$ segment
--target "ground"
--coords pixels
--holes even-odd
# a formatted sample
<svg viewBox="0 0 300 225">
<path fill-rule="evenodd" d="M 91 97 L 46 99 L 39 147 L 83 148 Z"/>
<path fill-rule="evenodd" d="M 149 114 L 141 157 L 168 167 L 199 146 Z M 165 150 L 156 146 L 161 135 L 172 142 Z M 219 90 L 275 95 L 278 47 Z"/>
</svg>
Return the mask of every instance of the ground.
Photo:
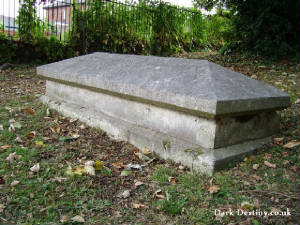
<svg viewBox="0 0 300 225">
<path fill-rule="evenodd" d="M 232 56 L 222 56 L 216 53 L 207 53 L 180 54 L 179 57 L 208 59 L 234 70 L 282 89 L 290 94 L 292 103 L 291 107 L 280 112 L 281 118 L 280 132 L 273 137 L 273 141 L 242 161 L 210 176 L 193 173 L 190 169 L 168 161 L 161 160 L 155 155 L 148 153 L 147 149 L 139 150 L 127 143 L 110 139 L 103 130 L 91 128 L 77 121 L 50 110 L 39 102 L 39 97 L 45 92 L 45 82 L 37 77 L 33 66 L 20 66 L 0 72 L 0 218 L 0 223 L 49 224 L 54 223 L 79 224 L 84 221 L 88 224 L 242 224 L 298 224 L 300 220 L 299 200 L 299 103 L 299 65 L 284 61 L 277 63 L 266 62 L 260 59 L 238 55 Z M 285 213 L 289 215 L 258 215 L 259 212 Z M 142 170 L 128 168 L 128 164 L 143 165 Z M 89 167 L 97 169 L 95 175 L 87 174 Z M 86 161 L 93 161 L 96 165 L 84 167 Z M 239 215 L 243 212 L 256 212 L 256 215 Z M 227 211 L 228 215 L 220 214 Z"/>
</svg>

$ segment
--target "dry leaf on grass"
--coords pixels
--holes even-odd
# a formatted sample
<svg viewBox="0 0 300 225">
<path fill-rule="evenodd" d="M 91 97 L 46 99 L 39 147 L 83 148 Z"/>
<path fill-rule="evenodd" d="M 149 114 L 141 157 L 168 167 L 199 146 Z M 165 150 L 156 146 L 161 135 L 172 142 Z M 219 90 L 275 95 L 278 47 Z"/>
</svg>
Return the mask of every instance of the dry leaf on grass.
<svg viewBox="0 0 300 225">
<path fill-rule="evenodd" d="M 276 168 L 276 164 L 273 164 L 267 161 L 264 161 L 264 165 L 266 165 L 268 167 L 272 168 Z"/>
<path fill-rule="evenodd" d="M 36 134 L 36 132 L 34 131 L 30 131 L 32 132 L 27 133 L 26 137 L 30 139 L 34 138 Z"/>
<path fill-rule="evenodd" d="M 5 205 L 4 204 L 0 204 L 0 213 L 2 213 L 5 208 Z"/>
<path fill-rule="evenodd" d="M 67 215 L 62 215 L 60 218 L 60 222 L 62 223 L 69 222 L 70 221 L 70 217 Z"/>
<path fill-rule="evenodd" d="M 124 198 L 124 199 L 129 197 L 130 195 L 130 190 L 125 190 L 121 192 L 117 195 L 117 198 Z"/>
<path fill-rule="evenodd" d="M 256 170 L 259 168 L 259 164 L 253 164 L 253 169 Z"/>
<path fill-rule="evenodd" d="M 54 128 L 50 127 L 50 130 L 54 133 L 59 134 L 61 129 L 59 126 L 57 127 L 52 127 Z"/>
<path fill-rule="evenodd" d="M 15 159 L 17 158 L 16 152 L 12 152 L 14 153 L 10 153 L 8 157 L 7 156 L 6 160 L 11 162 Z"/>
<path fill-rule="evenodd" d="M 176 184 L 177 181 L 175 177 L 169 177 L 168 179 L 169 183 L 174 184 Z"/>
<path fill-rule="evenodd" d="M 251 177 L 258 181 L 262 181 L 263 179 L 260 177 L 256 175 L 251 175 Z"/>
<path fill-rule="evenodd" d="M 131 164 L 131 163 L 125 166 L 125 167 L 131 170 L 132 169 L 138 170 L 142 170 L 142 166 L 139 164 Z"/>
<path fill-rule="evenodd" d="M 95 164 L 95 162 L 91 160 L 87 161 L 86 161 L 84 165 L 87 166 L 94 166 Z"/>
<path fill-rule="evenodd" d="M 12 188 L 13 187 L 19 184 L 20 182 L 16 180 L 14 180 L 11 184 Z"/>
<path fill-rule="evenodd" d="M 159 190 L 158 190 L 154 193 L 153 197 L 154 201 L 156 199 L 165 199 L 166 198 L 166 194 L 164 193 L 163 192 L 160 188 Z"/>
<path fill-rule="evenodd" d="M 273 141 L 277 144 L 282 145 L 283 143 L 284 138 L 282 137 L 280 138 L 274 138 Z"/>
<path fill-rule="evenodd" d="M 85 221 L 83 217 L 79 215 L 75 216 L 70 219 L 75 222 L 84 223 Z"/>
<path fill-rule="evenodd" d="M 93 176 L 95 176 L 95 168 L 93 166 L 85 165 L 84 168 L 85 169 L 87 174 Z"/>
<path fill-rule="evenodd" d="M 144 185 L 144 183 L 140 181 L 135 181 L 134 185 L 135 185 L 136 188 L 142 185 Z"/>
<path fill-rule="evenodd" d="M 119 161 L 111 164 L 113 165 L 112 166 L 116 168 L 116 169 L 120 169 L 125 167 L 123 163 L 124 162 Z"/>
<path fill-rule="evenodd" d="M 0 125 L 0 131 L 3 131 L 4 129 L 3 125 L 1 123 Z"/>
<path fill-rule="evenodd" d="M 25 114 L 31 115 L 35 115 L 36 113 L 34 109 L 32 108 L 27 108 L 23 110 Z"/>
<path fill-rule="evenodd" d="M 211 192 L 211 194 L 219 192 L 220 188 L 218 185 L 214 185 L 210 186 L 208 190 L 210 194 Z"/>
<path fill-rule="evenodd" d="M 36 164 L 30 168 L 30 172 L 31 171 L 36 173 L 39 172 L 40 168 L 40 166 L 38 162 L 37 164 Z"/>
<path fill-rule="evenodd" d="M 12 146 L 10 145 L 2 145 L 4 146 L 0 146 L 0 149 L 5 150 L 6 150 Z"/>
<path fill-rule="evenodd" d="M 151 159 L 149 157 L 142 153 L 137 149 L 134 150 L 134 155 L 140 159 L 144 161 L 148 161 Z"/>
<path fill-rule="evenodd" d="M 297 171 L 298 167 L 295 165 L 291 167 L 291 171 L 292 169 L 295 173 Z"/>
<path fill-rule="evenodd" d="M 136 203 L 132 203 L 131 206 L 132 209 L 146 209 L 149 207 L 143 204 Z"/>
<path fill-rule="evenodd" d="M 282 147 L 285 148 L 289 148 L 290 149 L 295 147 L 299 145 L 300 145 L 300 142 L 291 141 L 289 142 Z"/>
<path fill-rule="evenodd" d="M 146 146 L 143 151 L 143 154 L 147 155 L 151 154 L 151 152 Z"/>
</svg>

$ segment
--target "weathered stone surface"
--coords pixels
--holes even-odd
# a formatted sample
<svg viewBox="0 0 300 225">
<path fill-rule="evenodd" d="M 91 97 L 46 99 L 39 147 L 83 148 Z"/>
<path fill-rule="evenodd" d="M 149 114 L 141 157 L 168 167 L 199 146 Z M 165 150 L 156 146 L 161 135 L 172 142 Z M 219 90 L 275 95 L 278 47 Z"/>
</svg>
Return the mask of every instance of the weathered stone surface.
<svg viewBox="0 0 300 225">
<path fill-rule="evenodd" d="M 207 61 L 199 60 L 111 54 L 107 53 L 95 53 L 90 55 L 83 56 L 43 66 L 37 68 L 37 73 L 47 79 L 46 86 L 46 95 L 41 98 L 43 102 L 68 116 L 78 118 L 92 126 L 100 127 L 113 137 L 127 141 L 142 149 L 146 147 L 158 153 L 161 157 L 185 164 L 196 170 L 211 174 L 216 169 L 221 168 L 245 154 L 249 153 L 268 141 L 270 136 L 277 132 L 279 127 L 279 119 L 275 110 L 287 107 L 290 103 L 288 95 L 275 88 Z"/>
<path fill-rule="evenodd" d="M 201 117 L 139 102 L 125 99 L 81 88 L 50 81 L 47 81 L 46 88 L 46 95 L 53 99 L 64 100 L 78 105 L 87 109 L 92 109 L 110 116 L 121 119 L 130 123 L 134 124 L 164 133 L 201 146 L 210 149 L 227 146 L 249 140 L 266 137 L 272 135 L 279 127 L 279 121 L 275 112 L 261 112 L 257 114 L 235 117 L 229 117 L 219 118 L 215 120 Z"/>
<path fill-rule="evenodd" d="M 47 77 L 95 88 L 108 91 L 128 97 L 133 97 L 140 100 L 144 99 L 148 102 L 155 102 L 160 105 L 167 105 L 174 108 L 178 107 L 184 110 L 192 110 L 213 116 L 219 115 L 242 114 L 262 110 L 283 108 L 289 106 L 290 102 L 287 94 L 273 87 L 230 70 L 205 60 L 201 60 L 147 56 L 124 55 L 105 53 L 95 53 L 78 57 L 51 64 L 45 65 L 37 68 L 37 73 Z"/>
</svg>

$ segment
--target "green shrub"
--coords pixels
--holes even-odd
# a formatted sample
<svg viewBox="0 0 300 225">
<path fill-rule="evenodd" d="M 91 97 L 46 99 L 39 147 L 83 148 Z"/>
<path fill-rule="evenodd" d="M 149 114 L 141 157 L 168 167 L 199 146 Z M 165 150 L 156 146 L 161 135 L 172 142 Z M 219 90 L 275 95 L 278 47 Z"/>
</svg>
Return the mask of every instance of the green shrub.
<svg viewBox="0 0 300 225">
<path fill-rule="evenodd" d="M 72 51 L 70 47 L 58 40 L 54 35 L 49 38 L 45 37 L 41 37 L 30 41 L 24 40 L 16 40 L 9 38 L 5 35 L 0 33 L 0 63 L 8 62 L 17 63 L 32 63 L 36 64 L 47 63 L 58 61 L 63 59 L 72 57 Z"/>
<path fill-rule="evenodd" d="M 226 45 L 233 40 L 235 40 L 235 33 L 233 25 L 228 13 L 226 12 L 219 12 L 218 14 L 212 15 L 207 16 L 206 20 L 205 33 L 205 43 L 208 48 L 213 49 L 219 49 Z"/>
</svg>

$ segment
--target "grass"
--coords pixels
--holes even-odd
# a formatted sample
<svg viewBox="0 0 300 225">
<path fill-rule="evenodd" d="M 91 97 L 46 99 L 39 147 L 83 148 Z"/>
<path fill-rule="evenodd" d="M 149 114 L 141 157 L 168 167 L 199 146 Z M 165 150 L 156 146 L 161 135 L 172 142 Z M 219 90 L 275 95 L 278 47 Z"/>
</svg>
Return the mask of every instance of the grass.
<svg viewBox="0 0 300 225">
<path fill-rule="evenodd" d="M 228 169 L 217 172 L 212 176 L 196 174 L 187 168 L 183 169 L 176 164 L 162 160 L 155 160 L 141 171 L 134 171 L 126 177 L 119 176 L 123 168 L 115 165 L 138 164 L 144 163 L 134 155 L 135 147 L 127 143 L 110 139 L 103 131 L 86 126 L 79 121 L 73 120 L 47 108 L 38 101 L 38 97 L 44 93 L 44 81 L 37 79 L 33 67 L 24 67 L 0 72 L 0 124 L 4 128 L 0 132 L 0 223 L 35 224 L 55 223 L 80 224 L 71 220 L 75 216 L 80 216 L 85 219 L 85 224 L 236 224 L 298 224 L 300 215 L 299 208 L 299 145 L 290 149 L 282 147 L 291 141 L 299 141 L 299 68 L 295 64 L 284 62 L 277 63 L 265 62 L 260 59 L 242 56 L 223 56 L 213 53 L 200 53 L 180 56 L 191 58 L 205 58 L 287 91 L 291 96 L 292 106 L 280 112 L 281 118 L 280 132 L 273 137 L 283 139 L 279 141 L 275 139 L 269 144 Z M 107 169 L 98 171 L 95 176 L 83 175 L 68 176 L 66 172 L 69 166 L 76 168 L 88 160 L 100 160 Z M 289 208 L 291 216 L 251 216 L 231 215 L 219 216 L 215 211 L 225 212 L 229 210 L 259 211 L 284 211 Z M 116 197 L 125 190 L 130 190 L 130 196 L 126 198 Z M 37 172 L 33 172 L 29 169 L 38 163 L 41 169 Z M 133 203 L 143 205 L 148 208 L 134 209 Z M 265 161 L 275 164 L 275 169 L 265 165 Z M 31 108 L 35 111 L 32 115 L 23 110 Z M 14 152 L 16 156 L 8 162 L 7 158 Z M 79 135 L 78 139 L 69 139 L 74 133 Z M 137 181 L 144 182 L 139 187 L 134 186 Z M 11 124 L 15 125 L 15 130 L 10 129 Z M 36 135 L 27 135 L 34 130 Z M 257 169 L 252 169 L 255 164 L 259 165 Z M 151 159 L 157 156 L 149 155 Z M 218 188 L 212 191 L 212 187 Z"/>
</svg>

